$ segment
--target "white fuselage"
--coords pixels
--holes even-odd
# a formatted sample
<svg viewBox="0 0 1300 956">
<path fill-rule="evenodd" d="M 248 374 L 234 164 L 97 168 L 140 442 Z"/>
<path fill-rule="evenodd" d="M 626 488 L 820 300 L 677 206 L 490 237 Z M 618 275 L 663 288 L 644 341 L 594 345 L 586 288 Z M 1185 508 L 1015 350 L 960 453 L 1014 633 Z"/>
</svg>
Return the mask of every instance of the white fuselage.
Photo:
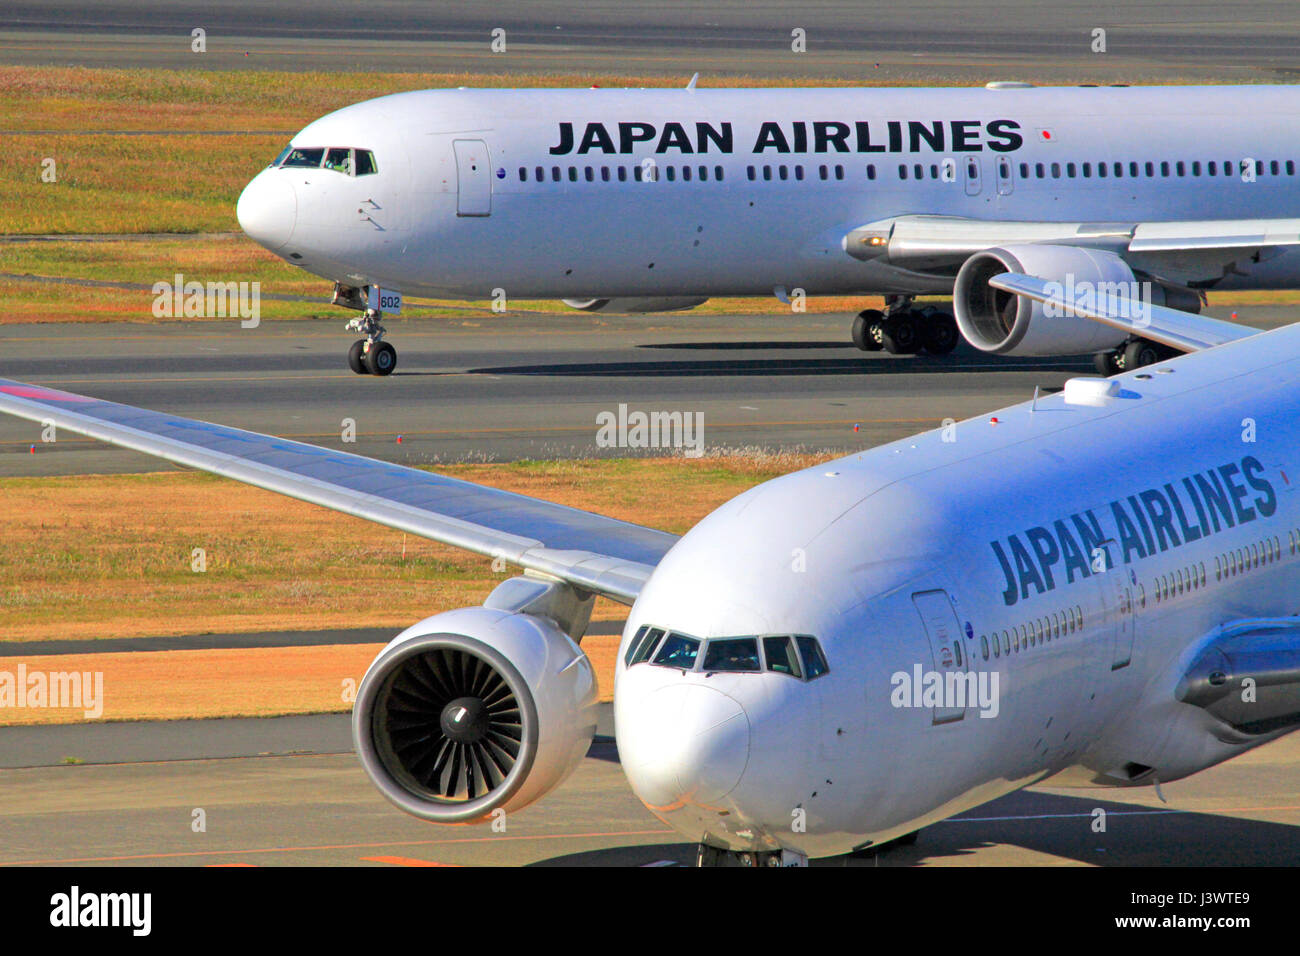
<svg viewBox="0 0 1300 956">
<path fill-rule="evenodd" d="M 620 753 L 634 790 L 656 814 L 691 838 L 739 849 L 795 849 L 817 857 L 897 836 L 1052 775 L 1064 783 L 1128 785 L 1175 779 L 1232 757 L 1281 733 L 1241 734 L 1173 696 L 1178 680 L 1216 627 L 1232 621 L 1297 614 L 1300 461 L 1293 436 L 1300 413 L 1300 327 L 1291 327 L 1121 376 L 1123 393 L 1097 407 L 1067 404 L 1060 394 L 961 423 L 770 481 L 729 502 L 690 531 L 662 561 L 631 612 L 617 674 L 615 699 Z M 825 650 L 830 672 L 810 682 L 779 673 L 710 673 L 623 662 L 630 636 L 646 623 L 698 638 L 793 634 L 815 635 Z M 898 673 L 968 671 L 998 691 L 994 707 L 899 706 Z"/>
<path fill-rule="evenodd" d="M 240 219 L 249 234 L 296 265 L 351 286 L 377 285 L 414 295 L 462 297 L 555 297 L 771 294 L 778 287 L 816 293 L 947 292 L 952 276 L 915 273 L 847 256 L 841 245 L 848 230 L 904 214 L 940 214 L 984 220 L 1100 223 L 1300 216 L 1300 99 L 1292 86 L 1211 87 L 960 89 L 438 90 L 397 94 L 350 106 L 315 121 L 292 138 L 297 147 L 364 147 L 373 151 L 379 172 L 363 176 L 288 166 L 263 170 L 240 198 Z M 1224 282 L 1240 287 L 1288 286 L 1300 281 L 1300 256 L 1289 253 L 1247 267 Z"/>
</svg>

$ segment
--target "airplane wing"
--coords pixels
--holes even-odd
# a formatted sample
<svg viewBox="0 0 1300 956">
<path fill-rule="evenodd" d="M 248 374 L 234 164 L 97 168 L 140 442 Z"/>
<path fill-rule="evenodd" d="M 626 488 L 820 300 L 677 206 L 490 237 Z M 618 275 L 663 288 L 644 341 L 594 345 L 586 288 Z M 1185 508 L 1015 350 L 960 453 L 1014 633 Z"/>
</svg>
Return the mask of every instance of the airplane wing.
<svg viewBox="0 0 1300 956">
<path fill-rule="evenodd" d="M 105 401 L 68 392 L 0 379 L 0 411 L 60 428 L 293 497 L 477 553 L 503 559 L 515 565 L 569 582 L 578 588 L 630 605 L 658 562 L 678 538 L 674 535 L 569 507 L 428 472 L 308 444 Z"/>
<path fill-rule="evenodd" d="M 991 287 L 1026 297 L 1061 310 L 1062 314 L 1070 314 L 1088 318 L 1186 352 L 1202 350 L 1257 334 L 1258 329 L 1148 303 L 1133 303 L 1123 299 L 1125 308 L 1120 306 L 1120 300 L 1108 301 L 1100 295 L 1090 307 L 1066 299 L 1061 283 L 1017 273 L 1003 273 L 988 280 Z"/>
<path fill-rule="evenodd" d="M 845 252 L 861 260 L 884 260 L 895 267 L 912 271 L 950 274 L 970 256 L 985 249 L 1021 243 L 1042 243 L 1104 249 L 1122 257 L 1133 267 L 1173 284 L 1207 286 L 1233 272 L 1233 264 L 1250 258 L 1278 254 L 1284 247 L 1300 245 L 1300 219 L 1256 219 L 1150 222 L 1052 222 L 977 220 L 966 217 L 934 215 L 904 215 L 869 223 L 850 230 L 841 240 Z"/>
<path fill-rule="evenodd" d="M 1300 723 L 1300 618 L 1239 620 L 1223 626 L 1211 637 L 1178 683 L 1174 695 L 1179 701 L 1202 708 L 1241 733 L 1260 734 Z"/>
</svg>

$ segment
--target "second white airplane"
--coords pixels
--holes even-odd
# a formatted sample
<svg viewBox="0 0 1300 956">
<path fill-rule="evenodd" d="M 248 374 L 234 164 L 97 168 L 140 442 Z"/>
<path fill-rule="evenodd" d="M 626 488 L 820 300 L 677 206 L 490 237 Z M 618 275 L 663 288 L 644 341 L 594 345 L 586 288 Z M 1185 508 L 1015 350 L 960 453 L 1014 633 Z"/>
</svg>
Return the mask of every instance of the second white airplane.
<svg viewBox="0 0 1300 956">
<path fill-rule="evenodd" d="M 1066 321 L 990 287 L 991 276 L 1013 270 L 1072 285 L 1103 284 L 1124 297 L 1198 311 L 1205 290 L 1300 286 L 1300 98 L 1291 86 L 1044 88 L 1001 82 L 978 89 L 695 89 L 433 90 L 392 95 L 350 106 L 307 125 L 241 195 L 237 215 L 245 232 L 281 258 L 334 282 L 334 302 L 361 312 L 348 362 L 357 373 L 390 374 L 397 361 L 380 319 L 395 294 L 493 300 L 560 298 L 577 308 L 646 311 L 688 308 L 711 296 L 885 295 L 886 310 L 864 310 L 853 323 L 852 339 L 863 350 L 950 352 L 961 334 L 985 352 L 1021 355 L 1096 353 L 1103 373 L 1137 367 L 1173 354 L 1148 336 Z M 913 307 L 915 295 L 952 293 L 954 313 Z"/>
</svg>

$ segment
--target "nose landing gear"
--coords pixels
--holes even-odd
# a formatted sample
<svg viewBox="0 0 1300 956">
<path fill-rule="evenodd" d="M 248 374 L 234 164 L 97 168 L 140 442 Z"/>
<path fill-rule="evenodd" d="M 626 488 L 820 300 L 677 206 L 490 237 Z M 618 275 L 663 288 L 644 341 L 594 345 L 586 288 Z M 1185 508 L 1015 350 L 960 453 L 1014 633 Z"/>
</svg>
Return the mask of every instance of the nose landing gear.
<svg viewBox="0 0 1300 956">
<path fill-rule="evenodd" d="M 365 338 L 354 342 L 348 351 L 348 364 L 353 373 L 386 376 L 392 373 L 396 364 L 396 350 L 392 345 L 381 340 L 387 331 L 379 322 L 380 314 L 377 310 L 367 309 L 362 316 L 348 322 L 346 329 L 363 334 Z"/>
</svg>

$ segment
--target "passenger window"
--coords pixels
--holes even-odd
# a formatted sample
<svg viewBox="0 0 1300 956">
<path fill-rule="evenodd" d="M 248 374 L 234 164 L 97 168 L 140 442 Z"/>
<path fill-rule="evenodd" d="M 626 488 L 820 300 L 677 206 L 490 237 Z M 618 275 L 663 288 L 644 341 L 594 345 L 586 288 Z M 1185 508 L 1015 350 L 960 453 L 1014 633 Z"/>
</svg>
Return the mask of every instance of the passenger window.
<svg viewBox="0 0 1300 956">
<path fill-rule="evenodd" d="M 802 660 L 805 677 L 810 680 L 817 678 L 828 672 L 829 668 L 818 642 L 815 638 L 807 636 L 797 636 L 796 640 Z"/>
<path fill-rule="evenodd" d="M 990 656 L 990 650 L 986 635 L 981 635 L 981 644 L 982 656 L 985 661 L 989 660 Z"/>
<path fill-rule="evenodd" d="M 673 633 L 664 640 L 662 645 L 651 661 L 655 665 L 678 668 L 684 670 L 691 670 L 694 666 L 701 641 Z"/>
<path fill-rule="evenodd" d="M 293 148 L 282 164 L 289 167 L 316 168 L 320 166 L 325 153 L 325 148 Z"/>
<path fill-rule="evenodd" d="M 767 670 L 790 675 L 798 678 L 802 676 L 802 671 L 792 638 L 783 636 L 781 637 L 767 637 L 763 639 L 763 650 L 766 661 Z"/>
<path fill-rule="evenodd" d="M 738 639 L 710 640 L 707 644 L 703 667 L 704 671 L 727 672 L 748 672 L 760 670 L 757 638 L 739 638 Z"/>
</svg>

